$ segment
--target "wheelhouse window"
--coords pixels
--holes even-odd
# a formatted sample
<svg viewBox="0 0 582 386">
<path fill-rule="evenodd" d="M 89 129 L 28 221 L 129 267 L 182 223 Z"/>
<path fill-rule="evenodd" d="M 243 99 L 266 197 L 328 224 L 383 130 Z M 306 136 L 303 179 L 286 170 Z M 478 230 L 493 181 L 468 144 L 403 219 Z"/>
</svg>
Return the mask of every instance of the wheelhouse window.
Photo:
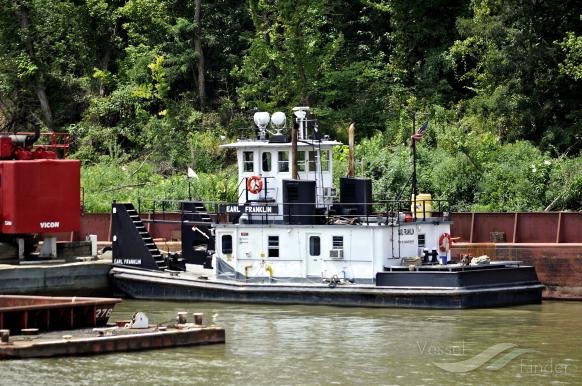
<svg viewBox="0 0 582 386">
<path fill-rule="evenodd" d="M 330 151 L 328 150 L 324 150 L 320 152 L 321 158 L 321 171 L 328 171 L 330 170 L 329 166 L 331 157 L 330 156 Z"/>
<path fill-rule="evenodd" d="M 309 159 L 308 160 L 308 170 L 311 171 L 316 171 L 316 167 L 317 153 L 316 151 L 309 151 L 308 154 Z"/>
<path fill-rule="evenodd" d="M 279 257 L 279 236 L 268 236 L 268 257 Z"/>
<path fill-rule="evenodd" d="M 297 167 L 298 171 L 304 172 L 305 170 L 306 172 L 306 156 L 305 151 L 298 151 L 297 154 L 298 154 Z"/>
<path fill-rule="evenodd" d="M 233 250 L 232 245 L 232 236 L 230 235 L 222 235 L 221 240 L 221 249 L 223 254 L 232 254 Z"/>
<path fill-rule="evenodd" d="M 271 170 L 271 153 L 269 152 L 263 152 L 262 155 L 262 171 L 266 172 L 270 172 Z"/>
<path fill-rule="evenodd" d="M 309 241 L 309 250 L 310 256 L 320 256 L 321 250 L 320 236 L 310 236 Z"/>
<path fill-rule="evenodd" d="M 243 171 L 246 172 L 254 172 L 254 156 L 253 152 L 249 152 L 245 151 L 244 153 L 243 151 Z"/>
<path fill-rule="evenodd" d="M 287 151 L 279 151 L 278 154 L 278 171 L 281 172 L 289 172 L 289 152 Z"/>
<path fill-rule="evenodd" d="M 332 248 L 335 249 L 343 249 L 343 236 L 333 236 L 332 239 Z"/>
</svg>

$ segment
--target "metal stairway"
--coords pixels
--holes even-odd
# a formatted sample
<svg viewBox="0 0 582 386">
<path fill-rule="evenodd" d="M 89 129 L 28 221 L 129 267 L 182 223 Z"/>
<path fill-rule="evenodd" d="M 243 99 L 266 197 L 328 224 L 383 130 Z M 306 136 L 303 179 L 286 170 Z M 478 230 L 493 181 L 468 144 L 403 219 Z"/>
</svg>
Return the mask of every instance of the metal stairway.
<svg viewBox="0 0 582 386">
<path fill-rule="evenodd" d="M 206 268 L 211 268 L 211 255 L 215 247 L 215 242 L 214 237 L 211 232 L 212 219 L 203 203 L 199 201 L 180 201 L 181 223 L 182 255 L 186 263 L 202 265 Z"/>
<path fill-rule="evenodd" d="M 113 264 L 118 265 L 135 266 L 148 269 L 163 270 L 167 268 L 167 263 L 163 256 L 151 237 L 139 215 L 132 204 L 128 203 L 114 203 L 112 207 L 112 250 Z"/>
</svg>

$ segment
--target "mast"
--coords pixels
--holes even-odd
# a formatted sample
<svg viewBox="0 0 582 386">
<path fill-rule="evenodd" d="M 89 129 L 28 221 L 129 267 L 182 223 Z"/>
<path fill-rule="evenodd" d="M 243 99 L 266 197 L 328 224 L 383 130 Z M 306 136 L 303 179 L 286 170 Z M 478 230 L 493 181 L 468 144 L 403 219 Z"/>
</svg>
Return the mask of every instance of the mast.
<svg viewBox="0 0 582 386">
<path fill-rule="evenodd" d="M 413 113 L 412 120 L 413 118 L 413 127 L 411 139 L 412 143 L 411 144 L 412 148 L 413 162 L 412 187 L 413 201 L 413 218 L 416 223 L 417 220 L 416 200 L 418 193 L 417 181 L 416 162 L 416 140 L 413 138 L 416 132 L 415 123 L 415 119 L 416 113 Z"/>
<path fill-rule="evenodd" d="M 299 179 L 298 174 L 298 153 L 297 148 L 298 136 L 299 122 L 295 121 L 292 128 L 291 149 L 291 156 L 292 160 L 291 167 L 291 177 L 294 181 Z"/>
</svg>

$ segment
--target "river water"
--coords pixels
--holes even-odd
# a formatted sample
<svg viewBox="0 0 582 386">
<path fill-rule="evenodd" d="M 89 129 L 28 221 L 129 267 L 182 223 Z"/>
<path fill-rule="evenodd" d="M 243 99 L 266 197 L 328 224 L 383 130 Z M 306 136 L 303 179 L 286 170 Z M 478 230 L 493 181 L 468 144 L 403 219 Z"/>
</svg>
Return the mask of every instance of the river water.
<svg viewBox="0 0 582 386">
<path fill-rule="evenodd" d="M 0 385 L 43 385 L 47 384 L 84 385 L 160 385 L 181 384 L 204 385 L 439 385 L 443 384 L 492 385 L 547 385 L 582 384 L 582 302 L 545 302 L 539 305 L 494 309 L 453 311 L 443 310 L 373 309 L 309 306 L 290 306 L 134 301 L 127 300 L 117 306 L 110 320 L 128 319 L 134 311 L 141 310 L 148 314 L 151 324 L 175 320 L 176 311 L 204 312 L 206 319 L 226 328 L 227 344 L 97 356 L 0 362 Z"/>
</svg>

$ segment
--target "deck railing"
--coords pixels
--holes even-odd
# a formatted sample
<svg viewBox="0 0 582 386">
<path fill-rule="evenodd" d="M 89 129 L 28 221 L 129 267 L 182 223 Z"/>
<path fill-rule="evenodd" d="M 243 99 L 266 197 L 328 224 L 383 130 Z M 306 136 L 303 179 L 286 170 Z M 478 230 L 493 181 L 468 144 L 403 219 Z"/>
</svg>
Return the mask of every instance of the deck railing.
<svg viewBox="0 0 582 386">
<path fill-rule="evenodd" d="M 214 223 L 227 223 L 236 222 L 243 214 L 247 214 L 245 221 L 249 223 L 283 222 L 293 224 L 368 224 L 372 223 L 396 225 L 405 222 L 420 222 L 436 218 L 445 221 L 450 219 L 450 206 L 447 200 L 433 199 L 416 203 L 421 206 L 417 211 L 415 219 L 411 210 L 412 201 L 400 200 L 383 200 L 372 202 L 357 202 L 343 203 L 339 202 L 317 206 L 313 203 L 290 202 L 286 203 L 276 203 L 269 199 L 259 199 L 243 204 L 220 201 L 194 201 L 202 203 Z M 138 199 L 136 208 L 139 213 L 148 213 L 145 222 L 172 223 L 179 223 L 176 217 L 181 218 L 183 213 L 181 206 L 184 200 L 150 200 Z M 255 210 L 265 206 L 277 207 L 271 214 Z M 244 208 L 242 212 L 236 213 L 224 211 L 226 207 Z M 252 209 L 244 211 L 247 206 Z"/>
</svg>

